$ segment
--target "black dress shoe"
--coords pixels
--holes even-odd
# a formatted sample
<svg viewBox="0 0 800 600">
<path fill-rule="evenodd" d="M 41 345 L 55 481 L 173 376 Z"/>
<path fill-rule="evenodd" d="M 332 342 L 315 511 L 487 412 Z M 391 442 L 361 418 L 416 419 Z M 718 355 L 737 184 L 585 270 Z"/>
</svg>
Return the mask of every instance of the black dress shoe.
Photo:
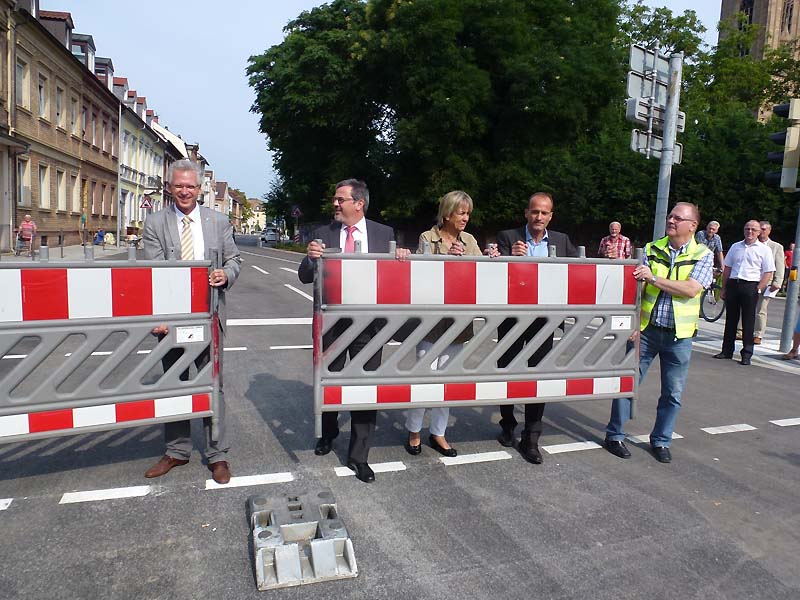
<svg viewBox="0 0 800 600">
<path fill-rule="evenodd" d="M 713 356 L 713 358 L 718 359 L 732 359 L 732 355 L 729 355 L 722 352 L 719 353 Z"/>
<path fill-rule="evenodd" d="M 405 450 L 411 455 L 415 456 L 420 454 L 422 450 L 422 446 L 421 443 L 416 445 L 410 445 L 410 441 L 406 441 L 404 445 Z"/>
<path fill-rule="evenodd" d="M 652 447 L 652 451 L 655 457 L 659 462 L 664 463 L 671 463 L 671 455 L 670 451 L 668 447 L 656 446 Z"/>
<path fill-rule="evenodd" d="M 453 457 L 457 456 L 457 452 L 455 448 L 451 447 L 446 449 L 439 444 L 436 440 L 433 435 L 429 435 L 429 441 L 432 448 L 444 456 L 449 457 Z"/>
<path fill-rule="evenodd" d="M 514 442 L 513 431 L 515 430 L 511 429 L 503 428 L 500 434 L 497 438 L 497 440 L 502 446 L 507 447 L 512 447 Z"/>
<path fill-rule="evenodd" d="M 328 439 L 323 437 L 318 440 L 314 450 L 315 454 L 319 456 L 326 455 L 331 452 L 332 449 L 333 439 Z"/>
<path fill-rule="evenodd" d="M 627 459 L 631 457 L 631 453 L 630 452 L 625 445 L 623 441 L 615 441 L 606 439 L 604 443 L 606 449 L 610 453 L 620 458 Z"/>
<path fill-rule="evenodd" d="M 526 440 L 520 440 L 519 447 L 519 451 L 522 457 L 527 461 L 533 464 L 541 464 L 543 460 L 541 453 L 537 444 L 525 441 Z"/>
<path fill-rule="evenodd" d="M 752 365 L 751 364 L 751 360 L 748 356 L 747 358 L 743 358 L 740 360 L 740 364 L 746 366 Z"/>
<path fill-rule="evenodd" d="M 348 461 L 346 466 L 355 472 L 356 478 L 366 483 L 370 483 L 375 481 L 375 476 L 373 471 L 367 463 L 356 463 L 352 461 Z"/>
</svg>

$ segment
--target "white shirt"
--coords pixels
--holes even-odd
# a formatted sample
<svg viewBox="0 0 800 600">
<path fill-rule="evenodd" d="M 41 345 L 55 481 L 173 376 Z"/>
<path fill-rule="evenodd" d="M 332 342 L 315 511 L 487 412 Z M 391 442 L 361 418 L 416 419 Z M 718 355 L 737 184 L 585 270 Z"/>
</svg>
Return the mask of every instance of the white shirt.
<svg viewBox="0 0 800 600">
<path fill-rule="evenodd" d="M 752 245 L 746 245 L 744 240 L 733 243 L 725 257 L 724 265 L 731 268 L 730 278 L 758 282 L 764 274 L 775 271 L 774 259 L 770 248 L 765 244 L 757 240 Z"/>
<path fill-rule="evenodd" d="M 354 241 L 361 241 L 361 253 L 369 253 L 366 223 L 365 216 L 361 220 L 355 223 L 356 230 L 353 231 L 353 237 Z M 343 224 L 340 233 L 340 243 L 339 248 L 344 252 L 347 234 L 347 226 Z"/>
<path fill-rule="evenodd" d="M 177 227 L 179 235 L 182 233 L 184 226 L 182 219 L 187 216 L 191 219 L 190 227 L 192 232 L 194 251 L 194 260 L 205 260 L 205 256 L 204 241 L 200 213 L 200 208 L 197 203 L 193 210 L 187 215 L 185 215 L 174 205 L 174 210 L 177 221 Z M 177 260 L 181 259 L 181 252 L 180 241 L 178 241 L 178 246 L 175 250 Z"/>
</svg>

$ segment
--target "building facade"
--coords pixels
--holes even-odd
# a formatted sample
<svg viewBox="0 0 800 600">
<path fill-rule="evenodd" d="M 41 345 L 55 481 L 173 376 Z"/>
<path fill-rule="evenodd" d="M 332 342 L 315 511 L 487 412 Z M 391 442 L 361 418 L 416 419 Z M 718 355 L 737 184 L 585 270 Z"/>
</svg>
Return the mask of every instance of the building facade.
<svg viewBox="0 0 800 600">
<path fill-rule="evenodd" d="M 760 29 L 755 43 L 750 52 L 757 58 L 763 58 L 766 48 L 774 48 L 797 41 L 800 30 L 800 0 L 722 0 L 720 20 L 730 23 L 734 23 L 738 13 L 743 13 L 749 23 L 759 25 Z M 720 38 L 725 35 L 721 31 Z"/>
</svg>

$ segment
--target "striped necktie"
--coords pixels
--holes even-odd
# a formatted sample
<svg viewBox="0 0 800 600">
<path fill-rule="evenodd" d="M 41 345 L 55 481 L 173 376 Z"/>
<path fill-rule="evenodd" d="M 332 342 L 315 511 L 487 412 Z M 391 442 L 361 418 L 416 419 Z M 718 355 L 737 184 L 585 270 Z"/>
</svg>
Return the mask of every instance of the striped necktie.
<svg viewBox="0 0 800 600">
<path fill-rule="evenodd" d="M 194 244 L 191 226 L 192 219 L 186 214 L 182 219 L 183 227 L 181 234 L 181 260 L 194 260 Z"/>
</svg>

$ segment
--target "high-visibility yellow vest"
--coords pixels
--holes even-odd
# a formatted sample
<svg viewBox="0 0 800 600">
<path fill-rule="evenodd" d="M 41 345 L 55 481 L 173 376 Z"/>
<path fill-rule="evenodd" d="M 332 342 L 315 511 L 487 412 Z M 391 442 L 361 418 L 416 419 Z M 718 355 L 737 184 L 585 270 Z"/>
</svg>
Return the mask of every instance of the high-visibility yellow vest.
<svg viewBox="0 0 800 600">
<path fill-rule="evenodd" d="M 684 281 L 688 279 L 696 263 L 706 254 L 711 251 L 703 244 L 698 244 L 693 237 L 685 248 L 675 259 L 674 264 L 671 269 L 669 238 L 666 236 L 658 240 L 648 243 L 645 247 L 645 253 L 648 259 L 650 268 L 655 277 L 679 281 Z M 672 305 L 675 321 L 676 337 L 680 339 L 693 337 L 696 333 L 701 303 L 702 289 L 693 297 L 672 296 Z M 643 288 L 641 314 L 641 330 L 645 329 L 649 323 L 652 313 L 661 290 L 647 282 Z"/>
</svg>

